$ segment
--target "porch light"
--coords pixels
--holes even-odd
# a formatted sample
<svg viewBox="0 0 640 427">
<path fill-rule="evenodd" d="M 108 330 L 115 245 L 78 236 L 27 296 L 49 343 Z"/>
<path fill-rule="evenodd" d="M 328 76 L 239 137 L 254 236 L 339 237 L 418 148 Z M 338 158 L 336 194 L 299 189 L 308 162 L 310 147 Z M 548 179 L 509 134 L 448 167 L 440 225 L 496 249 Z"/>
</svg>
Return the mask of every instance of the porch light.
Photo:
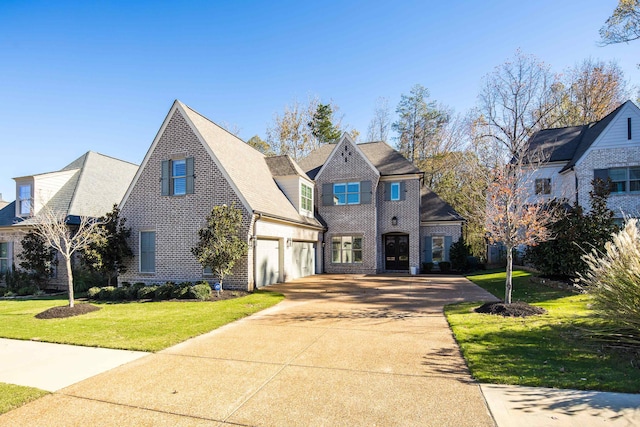
<svg viewBox="0 0 640 427">
<path fill-rule="evenodd" d="M 392 216 L 391 222 L 393 226 L 397 226 L 398 222 L 398 220 L 396 216 L 394 216 L 393 218 Z"/>
<path fill-rule="evenodd" d="M 286 241 L 286 245 L 287 247 L 291 247 L 292 245 L 292 240 L 291 238 L 287 238 Z"/>
</svg>

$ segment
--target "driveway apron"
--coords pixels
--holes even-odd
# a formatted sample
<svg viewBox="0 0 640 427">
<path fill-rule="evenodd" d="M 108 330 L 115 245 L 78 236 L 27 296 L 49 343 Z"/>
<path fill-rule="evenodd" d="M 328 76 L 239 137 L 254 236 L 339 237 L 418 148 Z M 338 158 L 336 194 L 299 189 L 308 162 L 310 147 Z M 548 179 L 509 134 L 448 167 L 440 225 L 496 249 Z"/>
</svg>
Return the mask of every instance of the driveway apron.
<svg viewBox="0 0 640 427">
<path fill-rule="evenodd" d="M 268 288 L 286 295 L 286 300 L 276 306 L 206 334 L 75 384 L 1 416 L 0 425 L 55 426 L 115 425 L 120 426 L 209 426 L 213 425 L 270 426 L 384 426 L 395 425 L 418 426 L 495 426 L 479 387 L 471 378 L 443 314 L 443 305 L 451 302 L 491 300 L 492 296 L 463 278 L 448 276 L 369 276 L 319 275 Z"/>
</svg>

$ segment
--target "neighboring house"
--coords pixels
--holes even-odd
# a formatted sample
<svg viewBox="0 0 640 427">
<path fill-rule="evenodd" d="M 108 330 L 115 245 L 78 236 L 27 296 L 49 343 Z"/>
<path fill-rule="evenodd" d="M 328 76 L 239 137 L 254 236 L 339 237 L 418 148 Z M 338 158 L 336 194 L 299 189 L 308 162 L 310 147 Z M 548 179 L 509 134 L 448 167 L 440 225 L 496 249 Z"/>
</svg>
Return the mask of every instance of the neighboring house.
<svg viewBox="0 0 640 427">
<path fill-rule="evenodd" d="M 557 199 L 565 199 L 572 204 L 576 202 L 588 211 L 590 207 L 590 198 L 589 193 L 592 189 L 592 181 L 595 177 L 610 178 L 614 184 L 607 204 L 613 211 L 617 220 L 621 221 L 624 216 L 638 216 L 640 212 L 640 109 L 631 101 L 627 101 L 605 117 L 599 121 L 588 125 L 542 130 L 534 134 L 529 141 L 529 153 L 542 153 L 542 163 L 532 171 L 529 190 L 532 198 Z"/>
<path fill-rule="evenodd" d="M 26 232 L 32 227 L 39 211 L 45 206 L 66 216 L 68 224 L 73 227 L 81 216 L 90 217 L 100 217 L 111 211 L 114 205 L 120 202 L 137 169 L 137 165 L 97 153 L 89 151 L 65 167 L 58 171 L 14 178 L 16 185 L 16 200 L 0 209 L 0 274 L 21 263 L 17 256 L 21 250 L 21 242 Z M 60 263 L 57 270 L 57 275 L 51 281 L 52 286 L 66 286 L 66 273 L 64 263 Z"/>
<path fill-rule="evenodd" d="M 236 263 L 232 275 L 225 278 L 224 286 L 230 288 L 251 289 L 312 274 L 318 272 L 317 253 L 323 227 L 313 215 L 313 182 L 287 157 L 268 158 L 238 138 L 180 102 L 175 101 L 145 157 L 121 204 L 121 212 L 132 232 L 131 245 L 135 255 L 129 263 L 127 272 L 119 277 L 119 281 L 151 283 L 215 280 L 197 261 L 190 249 L 197 245 L 198 230 L 205 225 L 207 216 L 215 205 L 234 205 L 242 211 L 241 235 L 249 244 L 248 256 Z"/>
<path fill-rule="evenodd" d="M 231 276 L 225 278 L 225 287 L 248 290 L 321 272 L 374 273 L 389 271 L 405 271 L 428 260 L 447 260 L 449 245 L 460 237 L 463 219 L 433 193 L 421 189 L 422 173 L 396 151 L 384 143 L 354 144 L 347 134 L 336 144 L 323 146 L 298 163 L 287 156 L 266 157 L 233 135 L 179 101 L 175 101 L 146 155 L 121 204 L 121 214 L 132 229 L 131 246 L 135 254 L 119 281 L 151 283 L 217 280 L 203 268 L 190 251 L 197 243 L 197 231 L 205 225 L 206 217 L 215 205 L 234 205 L 243 211 L 241 233 L 249 245 L 248 254 L 237 263 Z"/>
<path fill-rule="evenodd" d="M 421 263 L 449 261 L 449 247 L 461 236 L 463 220 L 453 209 L 432 192 L 421 187 L 423 173 L 398 152 L 383 142 L 355 144 L 346 133 L 338 143 L 321 147 L 299 162 L 309 177 L 315 180 L 318 194 L 316 198 L 318 215 L 328 227 L 324 237 L 324 271 L 330 273 L 372 273 L 406 271 L 411 267 L 420 267 Z"/>
</svg>

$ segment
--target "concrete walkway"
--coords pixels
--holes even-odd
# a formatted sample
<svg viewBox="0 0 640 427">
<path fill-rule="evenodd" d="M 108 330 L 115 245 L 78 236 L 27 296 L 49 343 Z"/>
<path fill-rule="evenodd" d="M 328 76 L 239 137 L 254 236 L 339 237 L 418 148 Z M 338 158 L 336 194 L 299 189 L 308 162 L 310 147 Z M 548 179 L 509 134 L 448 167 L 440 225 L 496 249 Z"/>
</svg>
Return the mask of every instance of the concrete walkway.
<svg viewBox="0 0 640 427">
<path fill-rule="evenodd" d="M 443 305 L 451 302 L 489 300 L 493 297 L 463 278 L 449 276 L 411 277 L 324 275 L 270 287 L 287 295 L 287 299 L 277 306 L 160 352 L 143 357 L 70 386 L 1 416 L 0 426 L 110 426 L 243 425 L 258 426 L 321 425 L 488 426 L 551 426 L 640 425 L 640 395 L 564 391 L 506 386 L 479 385 L 471 379 L 442 312 Z"/>
</svg>

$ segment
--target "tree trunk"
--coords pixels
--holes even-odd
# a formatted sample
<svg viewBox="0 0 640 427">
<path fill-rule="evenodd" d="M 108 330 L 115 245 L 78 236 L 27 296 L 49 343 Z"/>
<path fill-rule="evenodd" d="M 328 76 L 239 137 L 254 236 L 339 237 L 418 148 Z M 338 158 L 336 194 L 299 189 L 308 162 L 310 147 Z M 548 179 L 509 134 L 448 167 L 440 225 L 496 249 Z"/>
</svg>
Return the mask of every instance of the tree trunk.
<svg viewBox="0 0 640 427">
<path fill-rule="evenodd" d="M 67 272 L 68 291 L 69 297 L 69 307 L 74 307 L 74 297 L 73 280 L 73 276 L 71 262 L 71 256 L 67 257 L 65 257 Z"/>
<path fill-rule="evenodd" d="M 504 304 L 511 304 L 512 290 L 512 279 L 513 257 L 513 252 L 512 248 L 507 248 L 507 255 L 506 276 L 505 291 L 505 295 Z"/>
</svg>

